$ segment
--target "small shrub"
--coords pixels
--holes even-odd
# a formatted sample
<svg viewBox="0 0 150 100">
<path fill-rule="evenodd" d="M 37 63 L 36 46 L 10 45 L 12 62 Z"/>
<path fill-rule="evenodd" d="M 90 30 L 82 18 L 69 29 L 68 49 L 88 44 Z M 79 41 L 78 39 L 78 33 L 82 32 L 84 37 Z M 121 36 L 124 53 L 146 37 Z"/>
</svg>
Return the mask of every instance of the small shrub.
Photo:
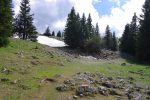
<svg viewBox="0 0 150 100">
<path fill-rule="evenodd" d="M 93 36 L 93 37 L 86 41 L 85 44 L 85 48 L 88 53 L 99 53 L 101 50 L 101 42 L 100 37 Z"/>
<path fill-rule="evenodd" d="M 9 43 L 9 42 L 8 38 L 0 37 L 0 47 L 6 47 Z"/>
</svg>

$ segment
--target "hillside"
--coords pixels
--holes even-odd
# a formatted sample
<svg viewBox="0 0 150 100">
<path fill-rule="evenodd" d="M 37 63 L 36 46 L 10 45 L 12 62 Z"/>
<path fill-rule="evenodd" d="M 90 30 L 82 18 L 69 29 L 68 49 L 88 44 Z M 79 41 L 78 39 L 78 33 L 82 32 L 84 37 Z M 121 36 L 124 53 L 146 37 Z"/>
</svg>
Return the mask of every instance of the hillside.
<svg viewBox="0 0 150 100">
<path fill-rule="evenodd" d="M 21 40 L 15 39 L 10 39 L 10 44 L 5 48 L 0 48 L 0 99 L 3 100 L 72 100 L 73 98 L 81 100 L 116 100 L 116 98 L 120 98 L 122 100 L 126 100 L 130 98 L 134 99 L 138 97 L 142 99 L 135 99 L 138 100 L 145 100 L 150 98 L 149 94 L 150 84 L 150 65 L 143 65 L 131 63 L 127 62 L 125 59 L 121 58 L 110 60 L 101 59 L 97 60 L 96 59 L 92 60 L 81 57 L 74 56 L 68 53 L 61 49 L 57 48 L 53 48 L 36 43 L 28 41 Z M 74 96 L 76 91 L 77 87 L 80 87 L 80 84 L 86 85 L 90 85 L 86 83 L 89 80 L 89 74 L 92 80 L 99 80 L 99 74 L 103 78 L 103 82 L 91 84 L 90 87 L 106 86 L 106 80 L 110 79 L 109 82 L 116 84 L 117 88 L 111 87 L 106 90 L 109 93 L 105 93 L 102 89 L 103 94 L 99 93 L 93 95 L 79 96 Z M 71 80 L 75 81 L 74 79 L 80 77 L 86 79 L 87 81 L 79 81 L 81 82 L 76 81 L 75 84 L 77 84 L 72 90 L 68 89 L 63 91 L 60 89 L 58 89 L 61 85 L 65 84 L 66 80 Z M 112 92 L 108 89 L 113 89 L 116 90 Z M 125 90 L 129 94 L 132 96 L 125 94 Z M 92 77 L 91 75 L 96 75 Z M 67 85 L 71 83 L 66 83 Z M 58 91 L 60 90 L 63 92 Z M 120 85 L 120 90 L 119 88 Z"/>
</svg>

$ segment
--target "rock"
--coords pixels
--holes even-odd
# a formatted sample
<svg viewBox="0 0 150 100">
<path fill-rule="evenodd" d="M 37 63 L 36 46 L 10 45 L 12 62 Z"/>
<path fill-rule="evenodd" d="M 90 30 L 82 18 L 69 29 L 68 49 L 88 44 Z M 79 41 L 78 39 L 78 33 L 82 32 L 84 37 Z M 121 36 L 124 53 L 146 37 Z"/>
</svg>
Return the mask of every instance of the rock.
<svg viewBox="0 0 150 100">
<path fill-rule="evenodd" d="M 103 81 L 102 86 L 104 86 L 108 88 L 114 87 L 113 86 L 113 84 L 111 82 L 107 81 L 105 82 L 104 83 Z"/>
<path fill-rule="evenodd" d="M 133 97 L 133 93 L 132 95 L 133 91 L 133 88 L 132 87 L 128 87 L 125 91 L 125 93 L 127 96 L 129 100 L 131 100 Z"/>
<path fill-rule="evenodd" d="M 39 62 L 37 61 L 31 61 L 31 64 L 34 65 L 38 65 Z"/>
<path fill-rule="evenodd" d="M 130 76 L 129 75 L 128 80 L 133 81 L 134 79 L 134 78 Z"/>
<path fill-rule="evenodd" d="M 142 95 L 140 94 L 139 93 L 137 97 L 135 97 L 135 100 L 142 100 Z"/>
<path fill-rule="evenodd" d="M 109 89 L 109 93 L 112 95 L 122 95 L 120 94 L 119 94 L 117 90 L 113 89 Z"/>
<path fill-rule="evenodd" d="M 72 84 L 72 80 L 64 80 L 64 84 Z"/>
<path fill-rule="evenodd" d="M 68 86 L 64 85 L 59 85 L 61 86 L 57 86 L 56 89 L 57 90 L 61 92 L 68 90 Z"/>
<path fill-rule="evenodd" d="M 98 92 L 103 95 L 108 95 L 107 90 L 109 90 L 105 87 L 101 86 L 98 87 Z"/>
<path fill-rule="evenodd" d="M 150 94 L 150 90 L 147 90 L 146 92 L 149 96 Z"/>
<path fill-rule="evenodd" d="M 4 68 L 1 69 L 1 72 L 7 74 L 7 75 L 11 73 L 12 72 L 8 69 L 4 67 Z"/>
<path fill-rule="evenodd" d="M 79 97 L 77 95 L 73 95 L 73 99 L 77 99 Z"/>
<path fill-rule="evenodd" d="M 108 80 L 112 81 L 114 79 L 112 77 L 108 77 Z"/>
<path fill-rule="evenodd" d="M 81 94 L 86 95 L 93 95 L 97 93 L 95 92 L 97 92 L 95 88 L 85 84 L 84 84 L 80 86 L 79 86 L 77 90 L 76 89 L 76 93 L 79 97 Z"/>
</svg>

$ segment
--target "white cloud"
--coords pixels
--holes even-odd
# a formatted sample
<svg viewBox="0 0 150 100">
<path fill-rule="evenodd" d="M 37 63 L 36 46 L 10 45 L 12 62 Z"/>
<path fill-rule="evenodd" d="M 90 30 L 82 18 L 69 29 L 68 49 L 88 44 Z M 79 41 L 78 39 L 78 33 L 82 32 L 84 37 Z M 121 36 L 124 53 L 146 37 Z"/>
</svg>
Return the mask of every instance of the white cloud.
<svg viewBox="0 0 150 100">
<path fill-rule="evenodd" d="M 126 24 L 129 23 L 130 23 L 131 20 L 134 13 L 135 12 L 138 14 L 136 15 L 140 15 L 142 13 L 141 8 L 144 3 L 144 0 L 131 0 L 127 2 L 120 8 L 112 8 L 111 10 L 111 14 L 106 16 L 102 16 L 102 17 L 99 22 L 101 22 L 99 23 L 103 25 L 102 27 L 101 25 L 102 32 L 104 32 L 104 26 L 107 26 L 105 25 L 109 24 L 111 28 L 115 30 L 118 34 L 118 36 L 121 36 L 122 33 Z M 134 6 L 135 5 L 137 6 Z"/>
<path fill-rule="evenodd" d="M 94 4 L 97 3 L 104 2 L 101 0 L 30 0 L 31 2 L 32 12 L 34 12 L 35 16 L 34 15 L 35 20 L 35 24 L 38 29 L 39 32 L 43 32 L 44 31 L 46 27 L 44 26 L 49 25 L 51 29 L 52 30 L 56 30 L 54 31 L 63 30 L 63 29 L 65 26 L 66 19 L 68 14 L 69 13 L 72 6 L 74 6 L 77 12 L 79 12 L 79 13 L 82 18 L 82 14 L 85 13 L 86 17 L 87 17 L 89 13 L 91 14 L 94 26 L 97 21 L 99 24 L 101 33 L 104 33 L 107 25 L 110 25 L 111 29 L 117 33 L 118 33 L 118 36 L 122 36 L 121 35 L 124 29 L 125 24 L 131 21 L 132 17 L 135 11 L 137 14 L 137 15 L 141 14 L 141 8 L 144 3 L 144 0 L 127 0 L 126 3 L 121 6 L 111 8 L 111 12 L 110 15 L 100 15 L 99 11 L 94 7 Z M 14 0 L 15 10 L 16 13 L 20 12 L 19 11 L 20 0 Z M 120 0 L 108 0 L 111 2 L 115 2 L 119 4 L 120 6 Z"/>
</svg>

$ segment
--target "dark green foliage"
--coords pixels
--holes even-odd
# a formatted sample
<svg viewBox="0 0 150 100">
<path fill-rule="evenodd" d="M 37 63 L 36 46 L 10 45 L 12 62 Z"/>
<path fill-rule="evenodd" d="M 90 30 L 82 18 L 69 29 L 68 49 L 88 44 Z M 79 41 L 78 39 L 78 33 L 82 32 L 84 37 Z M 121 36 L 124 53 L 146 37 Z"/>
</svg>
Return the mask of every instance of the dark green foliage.
<svg viewBox="0 0 150 100">
<path fill-rule="evenodd" d="M 94 32 L 96 36 L 100 36 L 99 26 L 97 22 L 96 25 L 96 27 Z"/>
<path fill-rule="evenodd" d="M 51 36 L 50 30 L 49 27 L 47 27 L 43 35 L 47 36 Z"/>
<path fill-rule="evenodd" d="M 111 50 L 112 44 L 112 33 L 111 33 L 109 25 L 108 24 L 106 28 L 104 40 L 105 44 L 104 44 L 106 49 L 107 49 Z"/>
<path fill-rule="evenodd" d="M 52 35 L 53 36 L 55 36 L 55 32 L 53 30 Z"/>
<path fill-rule="evenodd" d="M 101 41 L 100 37 L 96 36 L 91 37 L 89 40 L 88 39 L 85 43 L 85 48 L 88 53 L 93 53 L 91 54 L 95 53 L 99 53 L 101 50 Z"/>
<path fill-rule="evenodd" d="M 65 39 L 64 39 L 66 44 L 67 44 L 72 48 L 78 48 L 80 44 L 81 39 L 79 38 L 83 38 L 79 35 L 81 35 L 80 32 L 80 22 L 78 16 L 77 16 L 74 8 L 72 8 L 70 14 L 68 16 L 67 23 L 65 28 L 64 35 Z"/>
<path fill-rule="evenodd" d="M 143 15 L 141 15 L 140 24 L 140 31 L 138 35 L 137 48 L 137 58 L 142 61 L 145 61 L 150 62 L 150 0 L 146 0 L 142 10 L 143 11 Z"/>
<path fill-rule="evenodd" d="M 125 30 L 122 37 L 121 42 L 120 48 L 121 52 L 123 52 L 131 55 L 134 56 L 136 52 L 136 46 L 137 34 L 138 30 L 137 21 L 137 17 L 135 13 L 134 16 L 133 16 L 131 24 L 127 24 L 125 28 Z"/>
<path fill-rule="evenodd" d="M 87 20 L 87 25 L 86 23 L 87 29 L 87 38 L 90 38 L 93 34 L 93 28 L 92 21 L 90 13 Z"/>
<path fill-rule="evenodd" d="M 88 33 L 86 23 L 86 18 L 84 12 L 80 21 L 80 28 L 81 40 L 80 44 L 83 49 L 84 47 L 84 43 L 88 38 Z"/>
<path fill-rule="evenodd" d="M 9 42 L 8 38 L 11 34 L 12 30 L 12 8 L 11 10 L 12 4 L 11 6 L 12 1 L 10 0 L 0 0 L 0 48 L 2 46 L 6 46 Z"/>
<path fill-rule="evenodd" d="M 17 33 L 18 33 L 20 38 L 25 39 L 30 39 L 30 37 L 37 34 L 35 26 L 33 24 L 33 14 L 30 14 L 30 9 L 31 11 L 30 7 L 29 0 L 22 0 L 20 8 L 20 12 L 16 18 L 14 22 L 14 31 L 12 32 Z"/>
<path fill-rule="evenodd" d="M 128 39 L 130 31 L 130 25 L 128 23 L 125 27 L 125 29 L 123 35 L 121 39 L 120 50 L 122 52 L 126 52 L 124 53 L 128 52 L 128 46 L 129 42 Z"/>
<path fill-rule="evenodd" d="M 62 35 L 60 31 L 58 31 L 57 36 L 58 37 L 62 37 Z"/>
<path fill-rule="evenodd" d="M 118 45 L 117 41 L 116 34 L 117 33 L 113 32 L 112 41 L 112 45 L 111 50 L 116 51 L 118 50 Z"/>
<path fill-rule="evenodd" d="M 84 12 L 81 19 L 78 13 L 77 15 L 74 8 L 73 7 L 69 15 L 68 16 L 66 27 L 64 33 L 64 37 L 65 43 L 69 45 L 69 47 L 75 48 L 79 48 L 85 52 L 85 51 L 89 53 L 97 53 L 99 52 L 101 48 L 100 49 L 101 45 L 101 41 L 99 33 L 99 28 L 97 23 L 96 28 L 93 27 L 92 22 L 91 16 L 89 13 L 89 16 L 87 20 L 86 19 Z"/>
</svg>

